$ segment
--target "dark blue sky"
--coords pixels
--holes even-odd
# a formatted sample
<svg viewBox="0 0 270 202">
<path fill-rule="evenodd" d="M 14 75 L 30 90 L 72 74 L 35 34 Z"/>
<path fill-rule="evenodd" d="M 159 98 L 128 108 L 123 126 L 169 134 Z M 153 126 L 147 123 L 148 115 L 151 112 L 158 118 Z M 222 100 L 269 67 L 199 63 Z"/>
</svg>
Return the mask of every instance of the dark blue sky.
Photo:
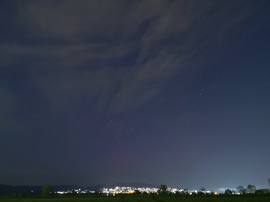
<svg viewBox="0 0 270 202">
<path fill-rule="evenodd" d="M 0 183 L 16 185 L 21 184 L 38 185 L 46 183 L 53 184 L 77 184 L 81 185 L 108 184 L 119 182 L 144 182 L 158 185 L 163 183 L 169 186 L 197 189 L 203 186 L 209 189 L 254 184 L 258 187 L 267 187 L 267 180 L 270 176 L 270 125 L 269 121 L 270 113 L 270 1 L 209 1 L 205 0 L 187 1 L 126 1 L 122 0 L 70 1 L 0 1 L 0 134 L 1 162 Z"/>
</svg>

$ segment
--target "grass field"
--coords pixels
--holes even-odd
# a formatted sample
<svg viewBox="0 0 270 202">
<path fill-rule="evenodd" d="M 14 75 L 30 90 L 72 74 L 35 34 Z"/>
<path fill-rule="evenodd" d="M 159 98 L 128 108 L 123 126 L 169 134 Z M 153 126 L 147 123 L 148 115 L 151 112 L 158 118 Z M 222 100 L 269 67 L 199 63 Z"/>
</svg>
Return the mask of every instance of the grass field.
<svg viewBox="0 0 270 202">
<path fill-rule="evenodd" d="M 117 195 L 118 196 L 99 196 L 77 197 L 79 196 L 62 197 L 42 198 L 26 198 L 28 197 L 19 198 L 1 197 L 0 202 L 15 202 L 19 201 L 24 202 L 270 202 L 270 196 L 232 196 L 226 196 L 222 195 L 218 196 L 186 196 L 164 195 L 132 195 L 134 196 L 127 195 L 121 196 Z"/>
</svg>

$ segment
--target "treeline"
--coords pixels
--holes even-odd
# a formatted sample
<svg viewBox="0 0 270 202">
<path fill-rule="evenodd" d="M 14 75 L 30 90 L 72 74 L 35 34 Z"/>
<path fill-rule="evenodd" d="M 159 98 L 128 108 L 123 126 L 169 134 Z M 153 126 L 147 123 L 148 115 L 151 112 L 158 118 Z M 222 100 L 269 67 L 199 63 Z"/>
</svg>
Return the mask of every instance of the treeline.
<svg viewBox="0 0 270 202">
<path fill-rule="evenodd" d="M 270 190 L 268 189 L 257 189 L 255 185 L 248 184 L 246 188 L 245 188 L 242 186 L 241 185 L 237 187 L 236 188 L 235 190 L 227 189 L 226 188 L 224 194 L 269 194 L 270 192 Z"/>
</svg>

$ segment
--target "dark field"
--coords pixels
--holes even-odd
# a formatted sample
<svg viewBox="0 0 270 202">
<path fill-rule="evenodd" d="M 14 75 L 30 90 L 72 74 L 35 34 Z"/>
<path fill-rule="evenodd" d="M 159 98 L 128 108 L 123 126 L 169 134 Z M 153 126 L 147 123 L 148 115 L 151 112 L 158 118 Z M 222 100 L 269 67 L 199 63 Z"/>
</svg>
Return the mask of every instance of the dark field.
<svg viewBox="0 0 270 202">
<path fill-rule="evenodd" d="M 174 196 L 170 195 L 166 196 L 154 195 L 135 195 L 132 196 L 128 195 L 121 196 L 93 196 L 83 197 L 77 196 L 65 197 L 45 198 L 47 199 L 41 198 L 19 198 L 1 197 L 0 202 L 15 202 L 19 201 L 26 202 L 92 202 L 147 202 L 203 202 L 266 202 L 270 202 L 270 195 L 258 196 L 259 195 L 251 196 Z"/>
</svg>

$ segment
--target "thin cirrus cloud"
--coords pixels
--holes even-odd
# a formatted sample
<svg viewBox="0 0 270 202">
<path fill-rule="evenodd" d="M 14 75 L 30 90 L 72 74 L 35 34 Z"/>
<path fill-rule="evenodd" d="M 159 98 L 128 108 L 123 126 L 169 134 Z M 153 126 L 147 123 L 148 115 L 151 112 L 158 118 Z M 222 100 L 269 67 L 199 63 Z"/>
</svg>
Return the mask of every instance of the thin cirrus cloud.
<svg viewBox="0 0 270 202">
<path fill-rule="evenodd" d="M 245 30 L 238 30 L 237 25 L 248 20 L 248 16 L 256 12 L 249 7 L 241 9 L 237 15 L 227 17 L 228 22 L 222 23 L 213 31 L 212 26 L 217 24 L 219 19 L 224 17 L 231 8 L 229 3 L 217 8 L 214 1 L 207 1 L 208 7 L 199 1 L 133 1 L 129 2 L 121 1 L 66 1 L 25 1 L 18 3 L 17 15 L 13 20 L 14 26 L 27 35 L 21 36 L 21 40 L 13 44 L 1 42 L 0 49 L 3 66 L 19 68 L 20 61 L 28 61 L 35 60 L 31 67 L 25 69 L 26 73 L 48 101 L 53 108 L 57 108 L 64 101 L 69 107 L 69 100 L 73 101 L 80 95 L 96 97 L 98 109 L 111 113 L 125 111 L 148 102 L 156 96 L 162 89 L 162 84 L 166 83 L 174 73 L 188 67 L 200 63 L 193 58 L 204 45 L 204 39 L 211 37 L 215 40 L 226 37 L 229 33 L 233 37 Z M 202 23 L 204 14 L 215 8 L 208 24 Z M 214 52 L 219 50 L 214 46 L 209 48 L 208 52 Z"/>
</svg>

